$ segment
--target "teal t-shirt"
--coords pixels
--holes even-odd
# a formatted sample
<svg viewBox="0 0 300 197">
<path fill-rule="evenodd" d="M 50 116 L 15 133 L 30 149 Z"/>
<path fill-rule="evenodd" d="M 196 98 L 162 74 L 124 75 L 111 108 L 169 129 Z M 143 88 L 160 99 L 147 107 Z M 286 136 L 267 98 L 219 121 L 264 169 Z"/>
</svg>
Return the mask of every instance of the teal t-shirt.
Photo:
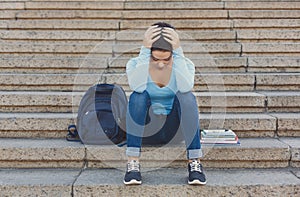
<svg viewBox="0 0 300 197">
<path fill-rule="evenodd" d="M 154 114 L 158 114 L 167 115 L 171 112 L 175 95 L 177 91 L 176 84 L 176 82 L 173 71 L 172 72 L 169 82 L 167 86 L 161 87 L 154 83 L 149 74 L 148 81 L 146 91 L 147 91 L 150 97 L 151 101 L 151 106 L 154 113 Z"/>
</svg>

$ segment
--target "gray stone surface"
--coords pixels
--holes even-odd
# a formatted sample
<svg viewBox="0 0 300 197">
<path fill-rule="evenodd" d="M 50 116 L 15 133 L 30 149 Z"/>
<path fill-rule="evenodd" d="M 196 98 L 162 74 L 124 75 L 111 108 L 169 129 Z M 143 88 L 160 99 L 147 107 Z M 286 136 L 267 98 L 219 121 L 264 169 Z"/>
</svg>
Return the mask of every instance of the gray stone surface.
<svg viewBox="0 0 300 197">
<path fill-rule="evenodd" d="M 289 91 L 287 90 L 294 91 L 299 91 L 300 83 L 299 85 L 300 79 L 300 74 L 298 73 L 259 73 L 261 74 L 256 74 L 256 90 L 261 91 L 265 91 L 263 90 L 270 91 Z"/>
<path fill-rule="evenodd" d="M 300 7 L 299 3 L 297 2 L 290 2 L 292 1 L 286 2 L 272 2 L 270 5 L 270 2 L 266 1 L 261 2 L 257 1 L 253 2 L 254 1 L 245 2 L 237 1 L 239 2 L 231 1 L 227 1 L 229 2 L 225 2 L 225 9 L 231 9 L 250 10 L 260 9 L 269 10 L 288 10 L 299 9 Z"/>
<path fill-rule="evenodd" d="M 291 166 L 294 167 L 300 168 L 300 147 L 299 138 L 280 138 L 281 141 L 289 146 L 291 150 Z M 298 176 L 300 179 L 300 172 L 298 169 Z"/>
<path fill-rule="evenodd" d="M 283 91 L 285 92 L 277 91 L 274 91 L 270 92 L 258 92 L 260 93 L 267 96 L 267 107 L 268 112 L 299 112 L 300 108 L 300 92 L 296 91 L 298 92 L 292 91 L 294 92 Z"/>
<path fill-rule="evenodd" d="M 145 2 L 141 1 L 143 2 L 125 2 L 125 9 L 139 9 L 137 10 L 149 9 L 153 10 L 161 8 L 159 7 L 164 7 L 170 9 L 180 9 L 182 10 L 187 9 L 189 12 L 191 7 L 195 9 L 223 9 L 223 7 L 224 7 L 222 2 L 204 2 L 200 1 L 188 2 L 183 1 L 174 3 L 175 2 L 155 1 L 149 1 Z"/>
<path fill-rule="evenodd" d="M 279 18 L 275 20 L 273 19 L 235 19 L 234 22 L 234 27 L 237 28 L 266 28 L 264 29 L 271 28 L 298 28 L 300 25 L 300 20 L 298 19 L 289 19 Z"/>
<path fill-rule="evenodd" d="M 298 113 L 272 113 L 271 115 L 277 118 L 278 120 L 278 135 L 281 136 L 291 136 L 289 137 L 296 136 L 300 137 L 300 114 Z"/>
<path fill-rule="evenodd" d="M 300 69 L 300 63 L 299 58 L 295 57 L 249 57 L 248 60 L 248 71 L 255 72 L 298 72 Z"/>
<path fill-rule="evenodd" d="M 266 114 L 255 113 L 243 114 L 245 113 L 240 114 L 230 113 L 209 114 L 202 113 L 204 114 L 200 114 L 200 127 L 204 129 L 228 128 L 233 130 L 241 137 L 259 137 L 257 136 L 264 137 L 262 136 L 269 137 L 274 137 L 276 129 L 276 118 Z"/>
<path fill-rule="evenodd" d="M 17 28 L 24 31 L 13 30 L 5 31 L 2 32 L 4 38 L 10 39 L 15 38 L 21 38 L 27 35 L 28 40 L 28 34 L 33 36 L 32 39 L 36 39 L 40 36 L 45 35 L 44 39 L 48 39 L 58 37 L 58 35 L 61 35 L 60 38 L 61 39 L 65 36 L 69 35 L 73 35 L 76 30 L 98 30 L 97 32 L 93 31 L 94 32 L 85 32 L 87 37 L 84 39 L 82 35 L 80 39 L 80 34 L 77 33 L 79 41 L 80 40 L 85 39 L 84 40 L 93 35 L 95 36 L 95 39 L 103 38 L 109 38 L 108 36 L 117 30 L 118 30 L 118 20 L 19 20 L 15 21 L 8 22 L 8 28 L 13 29 Z M 70 30 L 74 30 L 73 34 L 72 32 L 60 31 L 62 32 L 56 31 L 57 32 L 49 31 L 48 33 L 40 31 L 32 31 L 35 30 L 44 30 L 42 29 L 63 30 L 69 29 Z M 33 30 L 24 32 L 25 30 L 29 30 L 31 29 Z M 62 35 L 61 33 L 66 33 L 66 35 Z M 20 37 L 15 37 L 19 34 Z M 12 34 L 8 34 L 9 31 Z M 50 36 L 49 33 L 53 33 Z M 104 35 L 107 31 L 106 36 Z"/>
<path fill-rule="evenodd" d="M 63 139 L 46 139 L 10 139 L 0 138 L 0 153 L 1 151 L 0 161 L 1 167 L 11 168 L 34 167 L 34 168 L 41 167 L 51 167 L 56 168 L 58 167 L 79 168 L 83 166 L 85 157 L 85 150 L 84 146 L 79 143 L 75 143 L 69 142 Z"/>
<path fill-rule="evenodd" d="M 180 20 L 165 20 L 163 21 L 168 22 L 180 29 L 181 28 L 195 28 L 195 27 L 199 29 L 229 29 L 233 26 L 233 22 L 228 20 L 223 19 L 213 20 L 215 19 L 209 20 L 203 20 L 191 19 L 187 22 Z M 121 20 L 120 25 L 121 29 L 125 29 L 132 28 L 141 27 L 145 28 L 149 26 L 149 24 L 153 24 L 158 21 L 155 19 L 151 19 L 147 20 L 145 19 L 143 20 Z M 204 16 L 206 16 L 204 12 Z"/>
<path fill-rule="evenodd" d="M 300 180 L 288 171 L 284 170 L 206 170 L 208 184 L 205 186 L 192 187 L 187 185 L 187 174 L 186 169 L 178 168 L 180 169 L 161 169 L 154 171 L 142 172 L 143 180 L 142 186 L 125 187 L 122 183 L 124 172 L 116 170 L 88 170 L 83 172 L 74 185 L 74 192 L 75 196 L 84 196 L 88 195 L 103 196 L 138 196 L 142 195 L 153 196 L 185 196 L 190 195 L 221 196 L 242 196 L 246 195 L 257 196 L 288 195 L 296 195 L 299 191 Z"/>
<path fill-rule="evenodd" d="M 300 51 L 300 44 L 298 43 L 292 43 L 288 42 L 286 43 L 244 43 L 242 44 L 243 52 L 243 56 L 248 55 L 253 55 L 251 54 L 257 55 L 272 54 L 272 56 L 275 56 L 275 54 L 279 54 L 283 56 L 297 56 L 297 55 Z"/>
<path fill-rule="evenodd" d="M 253 167 L 262 168 L 287 167 L 291 156 L 290 154 L 288 145 L 272 138 L 262 138 L 244 139 L 240 139 L 241 145 L 239 146 L 229 145 L 225 146 L 219 145 L 209 145 L 203 144 L 203 158 L 202 160 L 207 167 L 221 167 L 249 168 Z M 184 166 L 186 162 L 186 149 L 184 144 L 174 145 L 170 145 L 150 147 L 144 146 L 141 155 L 141 159 L 144 166 L 155 168 L 160 167 L 167 167 Z M 126 160 L 125 151 L 126 147 L 106 146 L 86 146 L 88 165 L 93 168 L 113 167 L 122 168 Z"/>
<path fill-rule="evenodd" d="M 44 8 L 51 9 L 83 9 L 81 10 L 89 9 L 102 10 L 106 10 L 123 9 L 123 3 L 122 1 L 102 2 L 104 1 L 86 2 L 83 3 L 79 2 L 50 2 L 52 1 L 46 2 L 40 2 L 29 1 L 25 2 L 25 7 L 28 9 L 40 9 Z"/>
<path fill-rule="evenodd" d="M 251 18 L 252 19 L 278 19 L 276 18 L 285 19 L 296 19 L 299 14 L 299 10 L 229 10 L 229 16 L 230 18 L 239 19 L 247 19 Z"/>
<path fill-rule="evenodd" d="M 12 169 L 8 170 L 2 169 L 0 172 L 0 184 L 1 196 L 71 196 L 72 190 L 72 185 L 76 178 L 79 174 L 80 170 L 76 170 L 44 169 L 39 169 L 31 170 L 33 169 L 23 170 L 22 169 L 18 170 Z"/>
<path fill-rule="evenodd" d="M 200 112 L 225 112 L 223 111 L 230 112 L 247 112 L 245 113 L 254 112 L 264 112 L 265 110 L 265 103 L 266 97 L 262 94 L 260 94 L 252 92 L 206 92 L 204 93 L 195 93 L 199 107 Z"/>
<path fill-rule="evenodd" d="M 92 19 L 90 18 L 97 19 L 120 19 L 122 16 L 122 12 L 118 11 L 120 10 L 115 11 L 107 10 L 68 10 L 68 13 L 64 10 L 57 10 L 53 9 L 55 10 L 28 10 L 25 12 L 15 12 L 17 11 L 6 13 L 7 16 L 11 15 L 16 17 L 19 19 L 62 19 L 60 18 L 69 19 L 76 19 L 80 18 L 85 19 Z"/>
<path fill-rule="evenodd" d="M 276 42 L 276 43 L 285 41 L 286 42 L 297 42 L 300 38 L 299 34 L 300 35 L 298 30 L 252 30 L 254 31 L 248 30 L 238 30 L 237 33 L 237 37 L 238 41 L 242 42 L 249 41 L 257 42 L 259 41 L 272 42 Z"/>
</svg>

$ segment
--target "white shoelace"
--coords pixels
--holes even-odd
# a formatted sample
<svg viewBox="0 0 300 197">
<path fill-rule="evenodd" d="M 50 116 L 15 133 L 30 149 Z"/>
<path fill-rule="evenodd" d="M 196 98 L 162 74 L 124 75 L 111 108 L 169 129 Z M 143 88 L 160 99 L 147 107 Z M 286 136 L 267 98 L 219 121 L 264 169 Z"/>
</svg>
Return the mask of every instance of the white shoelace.
<svg viewBox="0 0 300 197">
<path fill-rule="evenodd" d="M 139 163 L 137 161 L 133 160 L 128 163 L 127 164 L 127 170 L 128 172 L 133 171 L 139 171 L 140 170 L 139 167 Z"/>
<path fill-rule="evenodd" d="M 201 166 L 199 162 L 196 160 L 194 160 L 190 163 L 191 171 L 195 171 L 202 172 L 201 170 Z"/>
</svg>

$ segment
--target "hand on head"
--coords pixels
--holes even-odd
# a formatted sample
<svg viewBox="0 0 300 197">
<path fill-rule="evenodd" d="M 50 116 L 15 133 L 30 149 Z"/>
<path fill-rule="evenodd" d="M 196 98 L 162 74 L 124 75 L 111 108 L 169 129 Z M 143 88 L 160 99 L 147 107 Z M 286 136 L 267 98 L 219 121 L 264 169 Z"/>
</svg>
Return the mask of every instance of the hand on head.
<svg viewBox="0 0 300 197">
<path fill-rule="evenodd" d="M 153 25 L 155 26 L 150 26 L 147 30 L 144 35 L 143 45 L 147 48 L 151 48 L 153 43 L 158 40 L 161 36 L 168 42 L 171 44 L 173 49 L 176 49 L 180 47 L 180 42 L 179 37 L 177 33 L 174 29 L 167 27 L 160 27 L 157 25 Z"/>
<path fill-rule="evenodd" d="M 165 40 L 167 41 L 172 45 L 173 49 L 176 49 L 180 47 L 180 43 L 179 36 L 175 30 L 171 28 L 166 27 L 162 29 L 162 35 L 163 35 Z"/>
<path fill-rule="evenodd" d="M 147 48 L 151 48 L 153 43 L 160 38 L 159 34 L 161 34 L 161 28 L 156 25 L 154 26 L 152 26 L 148 28 L 144 35 L 143 45 Z"/>
</svg>

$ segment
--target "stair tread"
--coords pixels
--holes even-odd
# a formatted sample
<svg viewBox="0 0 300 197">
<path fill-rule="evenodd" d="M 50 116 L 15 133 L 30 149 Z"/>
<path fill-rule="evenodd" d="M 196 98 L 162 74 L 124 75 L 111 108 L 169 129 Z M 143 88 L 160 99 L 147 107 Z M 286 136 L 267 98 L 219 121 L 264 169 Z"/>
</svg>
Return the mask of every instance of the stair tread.
<svg viewBox="0 0 300 197">
<path fill-rule="evenodd" d="M 15 160 L 22 156 L 24 160 L 53 160 L 57 159 L 62 160 L 83 160 L 85 157 L 85 150 L 89 154 L 86 159 L 96 160 L 107 159 L 109 156 L 111 160 L 120 160 L 125 159 L 125 151 L 126 145 L 122 147 L 118 147 L 114 145 L 85 145 L 79 142 L 69 142 L 64 139 L 40 139 L 32 138 L 26 139 L 4 138 L 0 138 L 0 149 L 2 149 L 1 160 Z M 227 158 L 228 160 L 257 160 L 258 157 L 262 160 L 289 160 L 289 149 L 292 148 L 299 149 L 300 145 L 296 142 L 300 139 L 298 138 L 283 137 L 278 139 L 272 138 L 240 138 L 240 145 L 220 145 L 202 144 L 204 151 L 204 158 L 207 156 L 209 160 L 222 160 Z M 184 144 L 180 144 L 176 145 L 172 145 L 163 147 L 155 146 L 145 146 L 143 151 L 145 155 L 150 151 L 161 150 L 165 156 L 160 158 L 158 158 L 159 153 L 156 152 L 157 155 L 150 156 L 150 161 L 151 159 L 158 160 L 166 160 L 175 159 L 184 160 L 185 158 L 184 154 L 185 150 Z M 272 155 L 266 155 L 262 154 L 256 155 L 252 153 L 252 151 L 263 152 L 273 151 Z M 54 153 L 58 150 L 66 155 L 53 154 L 47 151 L 55 149 Z M 250 155 L 239 155 L 240 151 L 246 151 L 244 152 Z M 180 158 L 172 158 L 175 154 L 179 154 Z M 213 154 L 221 154 L 216 158 L 212 158 Z M 26 150 L 26 152 L 19 152 L 16 150 L 22 150 Z M 11 155 L 15 150 L 17 155 Z M 228 155 L 220 156 L 226 152 Z M 173 153 L 175 148 L 178 152 Z M 115 153 L 115 155 L 108 156 L 112 153 Z M 275 159 L 276 152 L 278 152 L 277 157 Z M 226 157 L 231 155 L 231 159 Z M 67 153 L 70 156 L 66 157 Z M 41 154 L 42 151 L 45 154 Z M 169 153 L 172 156 L 168 156 Z M 144 159 L 149 160 L 149 159 L 143 158 Z"/>
<path fill-rule="evenodd" d="M 63 195 L 70 196 L 72 192 L 76 196 L 85 196 L 89 195 L 98 196 L 139 196 L 147 194 L 158 196 L 178 196 L 195 195 L 216 196 L 224 195 L 237 196 L 241 196 L 246 194 L 257 195 L 259 196 L 263 194 L 266 196 L 276 193 L 276 195 L 289 195 L 293 196 L 298 193 L 300 186 L 300 179 L 294 174 L 299 174 L 299 169 L 266 169 L 262 170 L 258 169 L 246 169 L 231 170 L 225 169 L 215 170 L 205 169 L 207 180 L 207 186 L 192 187 L 187 185 L 187 168 L 171 169 L 164 168 L 156 170 L 144 169 L 149 171 L 142 172 L 143 180 L 143 184 L 139 186 L 133 187 L 123 185 L 123 181 L 124 171 L 112 169 L 94 170 L 85 170 L 81 172 L 78 170 L 54 169 L 23 170 L 25 169 L 15 170 L 1 170 L 0 173 L 1 178 L 0 187 L 4 189 L 2 195 L 8 195 L 12 194 L 17 195 L 40 195 L 46 193 L 51 196 Z"/>
</svg>

